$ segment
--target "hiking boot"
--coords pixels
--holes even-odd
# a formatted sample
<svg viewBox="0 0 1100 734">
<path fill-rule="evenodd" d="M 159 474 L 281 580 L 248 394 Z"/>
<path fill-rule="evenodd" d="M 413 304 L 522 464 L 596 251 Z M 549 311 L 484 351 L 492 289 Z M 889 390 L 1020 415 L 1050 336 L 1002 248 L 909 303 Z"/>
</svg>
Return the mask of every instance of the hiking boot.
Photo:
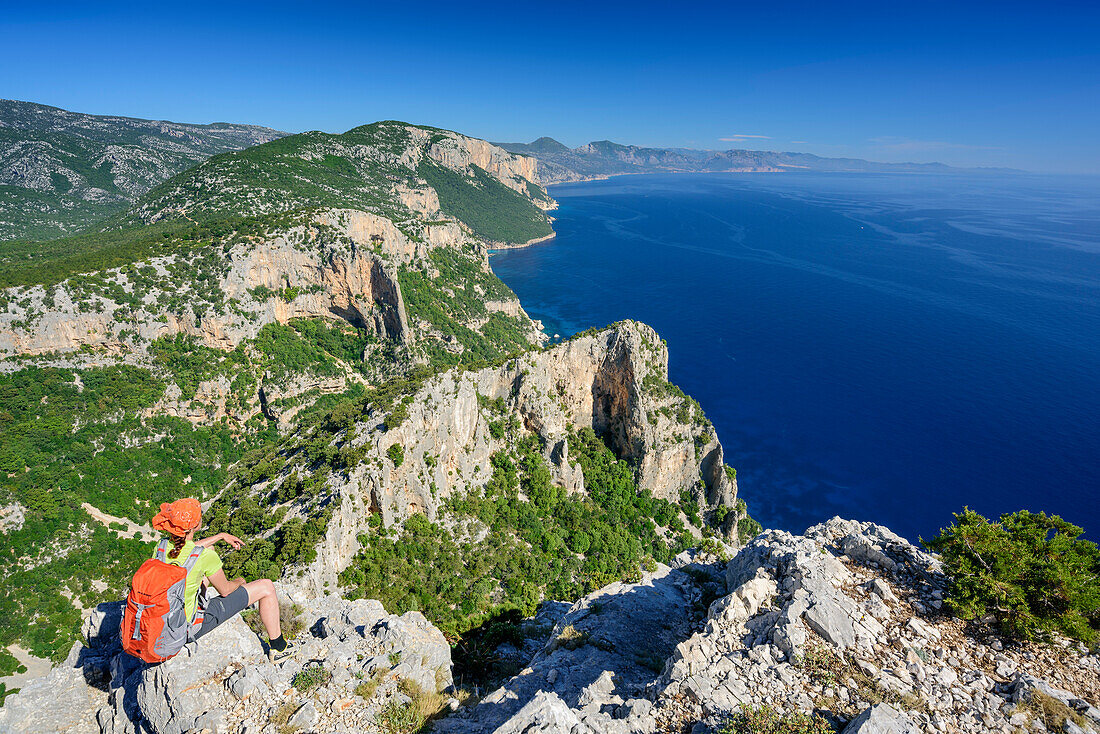
<svg viewBox="0 0 1100 734">
<path fill-rule="evenodd" d="M 272 648 L 268 647 L 268 655 L 270 662 L 277 665 L 296 656 L 300 648 L 299 644 L 292 640 L 286 640 L 286 647 L 281 651 L 277 651 Z"/>
</svg>

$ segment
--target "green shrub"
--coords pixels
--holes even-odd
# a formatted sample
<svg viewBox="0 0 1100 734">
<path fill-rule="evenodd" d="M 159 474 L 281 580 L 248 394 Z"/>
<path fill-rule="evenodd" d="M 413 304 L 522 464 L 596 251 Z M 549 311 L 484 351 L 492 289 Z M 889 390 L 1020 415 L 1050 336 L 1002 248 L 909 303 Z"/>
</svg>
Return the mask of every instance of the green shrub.
<svg viewBox="0 0 1100 734">
<path fill-rule="evenodd" d="M 1042 639 L 1055 630 L 1088 643 L 1095 642 L 1100 624 L 1100 551 L 1094 543 L 1079 538 L 1083 529 L 1064 521 L 1061 517 L 1025 511 L 1002 515 L 999 522 L 993 523 L 965 507 L 961 513 L 955 513 L 955 522 L 925 546 L 941 555 L 946 573 L 950 576 L 949 602 L 951 609 L 963 619 L 976 619 L 992 613 L 1003 632 L 1022 639 Z"/>
<path fill-rule="evenodd" d="M 741 544 L 743 545 L 758 535 L 763 529 L 761 524 L 747 515 L 738 519 L 737 526 L 738 538 Z"/>
<path fill-rule="evenodd" d="M 769 705 L 753 706 L 744 704 L 730 718 L 720 730 L 718 734 L 832 734 L 833 730 L 825 719 L 815 714 L 808 714 L 800 712 L 782 713 Z"/>
<path fill-rule="evenodd" d="M 21 674 L 26 672 L 27 668 L 10 652 L 5 648 L 0 648 L 0 676 L 7 676 L 18 673 Z"/>
<path fill-rule="evenodd" d="M 814 683 L 828 687 L 835 686 L 843 666 L 842 662 L 835 652 L 825 643 L 816 639 L 809 642 L 804 646 L 803 654 L 794 661 L 795 665 L 803 670 L 811 679 Z"/>
<path fill-rule="evenodd" d="M 332 679 L 332 673 L 327 669 L 317 665 L 313 665 L 298 672 L 292 679 L 292 685 L 299 691 L 305 693 L 325 684 Z"/>
<path fill-rule="evenodd" d="M 399 443 L 393 443 L 387 450 L 387 455 L 393 463 L 396 468 L 402 466 L 404 459 L 404 453 L 403 446 Z"/>
</svg>

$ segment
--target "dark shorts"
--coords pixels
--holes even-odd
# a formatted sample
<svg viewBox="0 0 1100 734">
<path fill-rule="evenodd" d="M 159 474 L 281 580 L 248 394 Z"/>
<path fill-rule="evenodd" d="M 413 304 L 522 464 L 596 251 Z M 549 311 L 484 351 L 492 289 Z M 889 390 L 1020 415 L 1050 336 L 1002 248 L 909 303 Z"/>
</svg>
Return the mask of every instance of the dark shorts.
<svg viewBox="0 0 1100 734">
<path fill-rule="evenodd" d="M 195 634 L 194 639 L 199 639 L 249 606 L 247 589 L 241 586 L 226 597 L 218 596 L 209 597 L 206 603 L 203 621 L 199 629 Z"/>
</svg>

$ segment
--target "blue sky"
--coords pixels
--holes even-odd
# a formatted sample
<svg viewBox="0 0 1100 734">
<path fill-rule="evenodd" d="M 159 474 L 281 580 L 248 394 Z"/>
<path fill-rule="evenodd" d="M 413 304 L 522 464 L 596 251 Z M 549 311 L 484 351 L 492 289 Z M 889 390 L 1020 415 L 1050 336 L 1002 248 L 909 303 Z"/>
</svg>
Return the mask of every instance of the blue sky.
<svg viewBox="0 0 1100 734">
<path fill-rule="evenodd" d="M 547 134 L 573 146 L 599 138 L 656 146 L 779 149 L 897 161 L 940 161 L 964 165 L 1006 165 L 1039 171 L 1100 172 L 1100 4 L 1043 2 L 1027 4 L 903 3 L 483 3 L 156 3 L 17 3 L 0 0 L 0 97 L 37 101 L 79 111 L 195 122 L 254 122 L 294 132 L 315 129 L 337 132 L 377 119 L 401 119 L 446 127 L 491 140 L 524 141 Z"/>
</svg>

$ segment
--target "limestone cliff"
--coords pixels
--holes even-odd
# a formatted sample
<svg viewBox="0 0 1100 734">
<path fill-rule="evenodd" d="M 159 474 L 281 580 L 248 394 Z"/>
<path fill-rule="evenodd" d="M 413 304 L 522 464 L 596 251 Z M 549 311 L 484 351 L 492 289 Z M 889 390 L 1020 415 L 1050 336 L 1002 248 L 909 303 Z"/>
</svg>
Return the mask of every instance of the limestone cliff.
<svg viewBox="0 0 1100 734">
<path fill-rule="evenodd" d="M 3 293 L 7 308 L 0 312 L 0 351 L 9 369 L 18 369 L 30 355 L 55 362 L 59 357 L 86 364 L 119 361 L 148 364 L 150 343 L 180 335 L 191 337 L 204 346 L 227 352 L 252 343 L 269 324 L 285 325 L 296 319 L 336 320 L 408 351 L 413 362 L 425 360 L 418 348 L 427 341 L 442 339 L 435 324 L 409 315 L 400 281 L 402 272 L 425 272 L 446 288 L 449 282 L 433 263 L 433 253 L 443 249 L 483 275 L 486 282 L 499 284 L 489 270 L 486 246 L 454 222 L 433 222 L 411 236 L 382 216 L 352 210 L 322 210 L 298 226 L 259 237 L 244 238 L 224 247 L 158 257 L 93 275 L 74 277 L 55 286 L 12 288 Z M 244 412 L 227 408 L 231 375 L 203 383 L 195 395 L 184 396 L 179 406 L 167 395 L 164 412 L 204 421 L 231 415 L 244 422 L 266 401 L 263 392 L 252 395 Z M 521 342 L 535 346 L 544 338 L 510 291 L 500 285 L 479 313 L 456 314 L 459 323 L 477 332 L 495 312 L 516 325 Z M 316 389 L 336 393 L 355 380 L 349 367 L 337 382 L 306 374 L 267 389 L 286 397 Z M 205 406 L 199 409 L 186 407 L 197 401 Z"/>
<path fill-rule="evenodd" d="M 303 570 L 302 582 L 315 593 L 336 586 L 336 578 L 359 549 L 357 535 L 365 530 L 372 514 L 379 514 L 385 526 L 397 525 L 418 512 L 435 521 L 445 500 L 457 492 L 486 483 L 491 472 L 490 457 L 495 451 L 507 448 L 517 437 L 493 432 L 491 423 L 515 420 L 521 434 L 535 434 L 556 482 L 571 492 L 585 492 L 583 472 L 569 457 L 567 434 L 587 426 L 604 435 L 617 454 L 636 468 L 637 483 L 657 497 L 677 502 L 685 492 L 699 502 L 704 514 L 724 507 L 726 531 L 736 528 L 737 487 L 713 428 L 695 403 L 667 385 L 667 348 L 650 326 L 628 321 L 480 370 L 451 370 L 430 378 L 399 403 L 408 414 L 395 426 L 384 413 L 372 409 L 333 439 L 333 453 L 356 456 L 355 463 L 343 471 L 324 474 L 328 496 L 307 506 L 296 500 L 288 503 L 287 519 L 318 506 L 334 509 L 317 549 L 317 558 Z M 292 440 L 278 459 L 286 469 L 278 476 L 248 488 L 231 485 L 227 493 L 267 497 L 283 483 L 302 480 L 311 470 L 305 466 L 305 448 Z M 393 446 L 400 448 L 401 462 L 392 459 Z"/>
<path fill-rule="evenodd" d="M 377 335 L 405 341 L 409 338 L 407 319 L 394 268 L 426 255 L 430 246 L 462 246 L 466 240 L 456 224 L 435 226 L 430 242 L 412 242 L 387 219 L 353 210 L 320 212 L 311 222 L 257 241 L 239 242 L 219 254 L 219 277 L 214 288 L 223 303 L 232 303 L 233 308 L 208 309 L 196 315 L 199 297 L 193 282 L 175 275 L 190 264 L 183 255 L 169 255 L 100 274 L 105 287 L 95 288 L 84 278 L 66 281 L 53 288 L 38 286 L 8 290 L 8 309 L 0 314 L 0 354 L 23 355 L 77 351 L 84 347 L 102 347 L 117 353 L 140 350 L 142 345 L 159 337 L 181 334 L 193 335 L 210 348 L 231 349 L 269 323 L 285 323 L 293 318 L 338 316 Z M 187 299 L 183 307 L 174 309 L 167 306 L 170 299 Z M 122 291 L 127 300 L 112 298 L 112 291 Z"/>
<path fill-rule="evenodd" d="M 427 156 L 449 168 L 468 171 L 470 166 L 476 166 L 488 172 L 510 188 L 525 196 L 529 193 L 528 182 L 538 184 L 541 179 L 536 158 L 512 154 L 497 146 L 485 141 L 452 134 L 430 143 L 427 149 Z M 536 204 L 549 209 L 552 202 L 547 198 L 534 199 Z M 427 131 L 418 130 L 425 139 L 431 134 Z"/>
</svg>

